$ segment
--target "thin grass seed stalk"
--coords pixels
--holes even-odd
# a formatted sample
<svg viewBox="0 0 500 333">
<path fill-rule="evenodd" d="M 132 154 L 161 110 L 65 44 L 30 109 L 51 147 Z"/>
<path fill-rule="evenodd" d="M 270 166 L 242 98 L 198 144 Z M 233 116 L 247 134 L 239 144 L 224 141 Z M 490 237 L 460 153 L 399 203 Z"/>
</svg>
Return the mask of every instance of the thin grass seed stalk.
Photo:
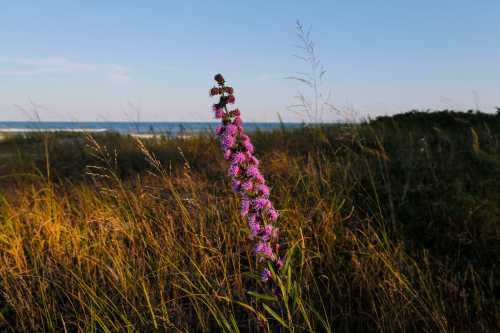
<svg viewBox="0 0 500 333">
<path fill-rule="evenodd" d="M 264 283 L 272 279 L 272 274 L 267 265 L 274 265 L 277 271 L 283 267 L 283 258 L 279 256 L 280 248 L 278 241 L 279 234 L 273 223 L 277 221 L 279 214 L 269 199 L 270 191 L 262 174 L 259 169 L 259 161 L 254 155 L 254 148 L 249 137 L 244 131 L 239 109 L 228 110 L 228 105 L 235 102 L 234 92 L 233 88 L 225 85 L 225 79 L 221 74 L 217 74 L 214 78 L 218 86 L 210 89 L 210 96 L 219 96 L 219 102 L 213 105 L 213 110 L 216 118 L 221 120 L 221 124 L 215 129 L 225 158 L 231 162 L 228 172 L 230 177 L 233 191 L 241 196 L 241 216 L 246 219 L 250 232 L 249 238 L 255 243 L 253 252 L 256 256 L 260 269 L 260 278 Z"/>
</svg>

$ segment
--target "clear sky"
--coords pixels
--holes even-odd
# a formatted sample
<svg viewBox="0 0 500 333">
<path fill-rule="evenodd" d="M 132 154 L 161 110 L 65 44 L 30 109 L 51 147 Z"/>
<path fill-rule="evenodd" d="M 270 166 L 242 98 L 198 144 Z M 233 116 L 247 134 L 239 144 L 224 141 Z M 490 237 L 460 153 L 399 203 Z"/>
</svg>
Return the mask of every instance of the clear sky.
<svg viewBox="0 0 500 333">
<path fill-rule="evenodd" d="M 135 120 L 138 113 L 144 121 L 206 121 L 211 119 L 209 89 L 215 72 L 222 72 L 235 88 L 238 104 L 247 121 L 276 121 L 278 112 L 285 120 L 299 121 L 303 118 L 287 110 L 298 89 L 306 90 L 297 83 L 283 78 L 308 68 L 293 55 L 296 51 L 295 21 L 299 19 L 307 26 L 311 26 L 317 52 L 327 71 L 323 86 L 332 92 L 331 103 L 341 108 L 349 107 L 362 116 L 374 116 L 405 111 L 415 108 L 445 108 L 466 109 L 479 107 L 488 113 L 500 104 L 500 1 L 438 1 L 369 0 L 363 1 L 135 1 L 4 1 L 0 2 L 0 120 L 29 120 L 33 102 L 37 105 L 42 120 Z"/>
</svg>

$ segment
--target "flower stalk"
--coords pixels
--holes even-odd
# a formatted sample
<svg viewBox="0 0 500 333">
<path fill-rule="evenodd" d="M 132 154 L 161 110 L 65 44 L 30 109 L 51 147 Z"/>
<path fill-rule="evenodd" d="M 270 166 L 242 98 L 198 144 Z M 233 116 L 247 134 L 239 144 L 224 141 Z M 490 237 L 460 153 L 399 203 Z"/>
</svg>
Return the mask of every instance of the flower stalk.
<svg viewBox="0 0 500 333">
<path fill-rule="evenodd" d="M 284 263 L 283 258 L 279 257 L 280 247 L 278 241 L 279 234 L 273 223 L 277 221 L 279 214 L 269 199 L 270 191 L 262 174 L 259 169 L 259 161 L 254 155 L 254 148 L 249 137 L 244 131 L 240 110 L 237 108 L 230 110 L 228 106 L 234 104 L 235 100 L 233 87 L 226 86 L 225 78 L 220 74 L 214 76 L 217 86 L 210 89 L 210 96 L 219 96 L 219 102 L 213 105 L 213 111 L 216 118 L 221 120 L 215 131 L 220 143 L 224 158 L 230 162 L 228 173 L 231 178 L 232 191 L 240 195 L 241 201 L 240 211 L 242 217 L 246 220 L 250 233 L 249 237 L 253 242 L 253 252 L 260 267 L 260 278 L 264 283 L 272 279 L 272 274 L 268 267 L 271 263 L 276 271 L 281 269 Z"/>
</svg>

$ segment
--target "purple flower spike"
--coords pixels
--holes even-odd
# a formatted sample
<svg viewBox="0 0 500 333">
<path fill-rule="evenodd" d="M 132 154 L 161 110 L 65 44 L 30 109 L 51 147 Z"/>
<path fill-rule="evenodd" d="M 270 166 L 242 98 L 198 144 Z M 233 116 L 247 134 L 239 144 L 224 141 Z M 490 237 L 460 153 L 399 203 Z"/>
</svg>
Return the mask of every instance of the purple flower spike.
<svg viewBox="0 0 500 333">
<path fill-rule="evenodd" d="M 233 89 L 225 86 L 226 82 L 221 74 L 215 76 L 218 87 L 213 87 L 211 95 L 220 97 L 219 103 L 213 105 L 213 110 L 216 118 L 221 119 L 221 124 L 217 126 L 215 133 L 218 137 L 219 143 L 224 155 L 224 159 L 231 161 L 228 172 L 231 178 L 231 186 L 233 191 L 241 196 L 240 211 L 242 218 L 246 219 L 250 232 L 249 238 L 254 244 L 254 254 L 257 258 L 257 263 L 261 268 L 260 278 L 264 283 L 272 279 L 271 271 L 265 265 L 273 264 L 278 270 L 282 268 L 284 264 L 283 258 L 279 257 L 280 247 L 278 240 L 278 229 L 271 224 L 278 220 L 279 214 L 269 199 L 270 191 L 262 174 L 259 169 L 259 160 L 253 155 L 254 147 L 249 136 L 245 133 L 239 109 L 227 111 L 227 104 L 235 101 Z"/>
</svg>

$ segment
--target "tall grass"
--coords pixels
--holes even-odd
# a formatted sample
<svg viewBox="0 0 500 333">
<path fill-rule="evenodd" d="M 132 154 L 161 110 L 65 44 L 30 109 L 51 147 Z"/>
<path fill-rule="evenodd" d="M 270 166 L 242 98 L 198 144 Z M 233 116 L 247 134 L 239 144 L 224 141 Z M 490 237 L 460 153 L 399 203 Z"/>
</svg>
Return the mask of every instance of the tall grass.
<svg viewBox="0 0 500 333">
<path fill-rule="evenodd" d="M 415 113 L 352 127 L 319 127 L 256 133 L 252 136 L 265 173 L 273 185 L 272 198 L 281 215 L 279 227 L 289 250 L 284 277 L 278 281 L 283 297 L 272 297 L 255 281 L 254 260 L 246 238 L 249 233 L 239 215 L 239 199 L 231 193 L 215 140 L 209 135 L 165 141 L 153 140 L 141 142 L 129 137 L 109 134 L 92 137 L 48 135 L 46 155 L 41 137 L 13 138 L 0 144 L 0 308 L 0 329 L 7 331 L 82 331 L 279 332 L 369 331 L 402 332 L 494 331 L 500 329 L 500 260 L 499 188 L 500 126 L 498 117 L 449 113 L 425 114 Z"/>
</svg>

